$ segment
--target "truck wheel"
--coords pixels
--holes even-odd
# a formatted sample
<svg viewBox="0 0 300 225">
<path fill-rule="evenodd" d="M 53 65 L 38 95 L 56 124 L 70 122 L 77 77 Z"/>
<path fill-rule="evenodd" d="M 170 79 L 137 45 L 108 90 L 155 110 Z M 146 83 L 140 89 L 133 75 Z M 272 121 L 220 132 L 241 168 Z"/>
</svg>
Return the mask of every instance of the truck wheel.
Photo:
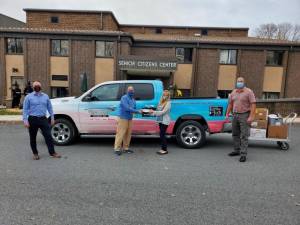
<svg viewBox="0 0 300 225">
<path fill-rule="evenodd" d="M 195 121 L 186 121 L 179 125 L 177 129 L 176 134 L 176 139 L 178 144 L 185 148 L 189 149 L 196 148 L 200 147 L 204 145 L 206 141 L 206 134 L 204 129 L 202 125 L 199 123 Z"/>
<path fill-rule="evenodd" d="M 51 127 L 51 134 L 53 141 L 55 145 L 67 145 L 72 143 L 75 139 L 77 135 L 77 133 L 76 129 L 73 124 L 73 123 L 68 120 L 63 118 L 56 119 L 55 124 L 55 125 Z"/>
</svg>

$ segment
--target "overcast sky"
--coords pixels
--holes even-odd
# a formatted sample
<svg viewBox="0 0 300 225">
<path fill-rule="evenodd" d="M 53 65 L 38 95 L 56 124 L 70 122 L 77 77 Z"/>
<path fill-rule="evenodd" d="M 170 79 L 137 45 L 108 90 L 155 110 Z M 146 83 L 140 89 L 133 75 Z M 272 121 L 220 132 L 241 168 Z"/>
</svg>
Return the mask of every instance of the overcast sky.
<svg viewBox="0 0 300 225">
<path fill-rule="evenodd" d="M 287 22 L 300 24 L 300 0 L 207 0 L 50 0 L 0 0 L 0 13 L 25 21 L 25 14 L 23 8 L 79 9 L 83 10 L 108 10 L 113 11 L 120 24 L 143 24 L 166 25 L 213 26 L 249 27 L 251 30 L 260 24 L 272 22 L 276 23 Z"/>
</svg>

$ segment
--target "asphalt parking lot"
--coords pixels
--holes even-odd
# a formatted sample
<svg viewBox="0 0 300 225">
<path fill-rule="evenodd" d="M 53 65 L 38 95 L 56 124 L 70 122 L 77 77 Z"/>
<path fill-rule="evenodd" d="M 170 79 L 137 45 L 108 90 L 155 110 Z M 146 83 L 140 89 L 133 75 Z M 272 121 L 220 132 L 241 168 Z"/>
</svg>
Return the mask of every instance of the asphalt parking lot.
<svg viewBox="0 0 300 225">
<path fill-rule="evenodd" d="M 169 147 L 170 155 L 159 156 L 154 153 L 159 147 L 159 139 L 135 139 L 131 147 L 136 152 L 118 157 L 112 153 L 113 139 L 83 139 L 71 146 L 57 147 L 57 151 L 63 154 L 63 159 L 52 159 L 48 157 L 43 139 L 39 135 L 38 142 L 41 161 L 32 161 L 28 135 L 25 129 L 19 125 L 0 126 L 0 225 L 90 225 L 99 224 L 108 225 L 112 224 L 129 225 L 168 225 L 202 224 L 213 225 L 280 225 L 300 225 L 300 126 L 293 128 L 291 148 L 289 151 L 279 151 L 275 144 L 250 143 L 248 162 L 242 164 L 238 162 L 238 158 L 231 158 L 226 155 L 231 151 L 232 144 L 230 135 L 217 135 L 208 137 L 208 143 L 204 148 L 195 150 L 186 150 L 179 148 L 172 140 Z"/>
</svg>

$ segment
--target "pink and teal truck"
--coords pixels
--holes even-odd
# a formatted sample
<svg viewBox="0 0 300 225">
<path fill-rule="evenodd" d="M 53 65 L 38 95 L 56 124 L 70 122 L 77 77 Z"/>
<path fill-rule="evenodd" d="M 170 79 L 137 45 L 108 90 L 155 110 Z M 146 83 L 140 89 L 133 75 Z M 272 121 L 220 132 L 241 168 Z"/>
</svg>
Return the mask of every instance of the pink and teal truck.
<svg viewBox="0 0 300 225">
<path fill-rule="evenodd" d="M 56 145 L 66 145 L 70 144 L 78 137 L 98 137 L 111 136 L 115 134 L 116 130 L 118 115 L 118 110 L 121 96 L 126 92 L 128 86 L 133 86 L 135 90 L 135 97 L 137 109 L 143 109 L 145 112 L 148 109 L 155 109 L 163 93 L 163 85 L 161 81 L 157 80 L 128 80 L 124 81 L 114 81 L 102 83 L 94 87 L 79 97 L 71 97 L 51 99 L 55 115 L 56 123 L 51 130 L 52 137 Z M 199 98 L 177 98 L 171 99 L 171 123 L 168 128 L 167 135 L 175 137 L 179 145 L 185 148 L 197 148 L 205 145 L 207 133 L 211 134 L 225 132 L 230 132 L 231 126 L 230 121 L 226 121 L 225 115 L 228 103 L 228 99 L 210 98 Z M 159 131 L 156 118 L 147 114 L 135 114 L 133 120 L 133 136 L 158 136 Z"/>
</svg>

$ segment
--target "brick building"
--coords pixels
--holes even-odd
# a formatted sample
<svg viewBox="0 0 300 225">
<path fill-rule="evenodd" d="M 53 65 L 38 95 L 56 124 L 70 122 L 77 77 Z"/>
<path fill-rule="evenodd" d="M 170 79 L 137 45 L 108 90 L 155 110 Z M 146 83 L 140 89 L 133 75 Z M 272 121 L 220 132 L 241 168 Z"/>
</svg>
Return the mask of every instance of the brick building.
<svg viewBox="0 0 300 225">
<path fill-rule="evenodd" d="M 17 83 L 23 88 L 27 80 L 40 80 L 44 86 L 44 90 L 52 97 L 72 95 L 80 95 L 80 75 L 86 73 L 89 87 L 108 80 L 127 79 L 160 79 L 164 82 L 165 86 L 174 85 L 186 95 L 197 96 L 215 96 L 226 97 L 233 88 L 237 74 L 246 78 L 247 84 L 255 93 L 258 98 L 289 98 L 300 97 L 300 90 L 298 86 L 300 82 L 300 43 L 276 40 L 271 40 L 248 37 L 248 28 L 205 27 L 137 25 L 120 24 L 112 12 L 104 11 L 59 10 L 37 9 L 24 9 L 26 13 L 26 27 L 0 27 L 0 104 L 8 104 L 11 100 L 11 85 Z"/>
</svg>

